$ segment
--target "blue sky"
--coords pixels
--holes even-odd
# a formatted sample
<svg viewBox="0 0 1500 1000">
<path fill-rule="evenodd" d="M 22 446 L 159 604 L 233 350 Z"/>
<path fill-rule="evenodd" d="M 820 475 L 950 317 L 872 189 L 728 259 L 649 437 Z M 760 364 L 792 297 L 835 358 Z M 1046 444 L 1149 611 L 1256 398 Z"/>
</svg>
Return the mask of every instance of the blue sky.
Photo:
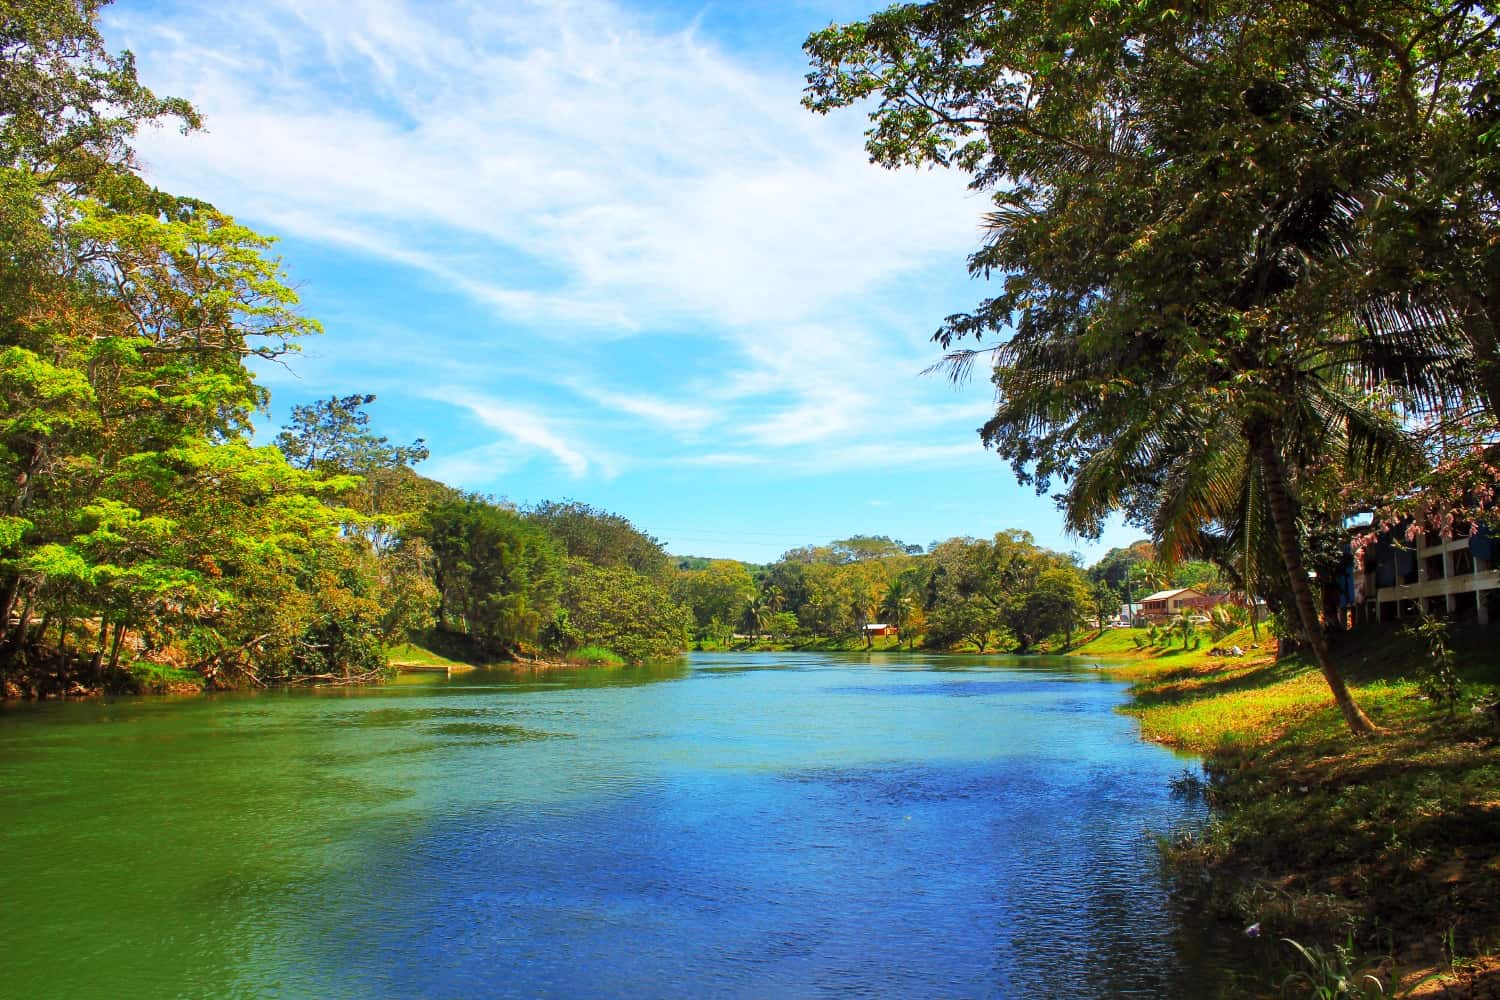
<svg viewBox="0 0 1500 1000">
<path fill-rule="evenodd" d="M 109 44 L 136 52 L 141 76 L 158 92 L 189 97 L 207 118 L 204 133 L 149 130 L 137 143 L 149 178 L 167 189 L 202 197 L 280 240 L 279 251 L 306 310 L 327 328 L 287 369 L 266 368 L 274 425 L 296 404 L 335 394 L 375 392 L 374 423 L 396 441 L 424 436 L 433 452 L 424 474 L 521 504 L 570 497 L 621 513 L 680 553 L 769 561 L 791 547 L 867 532 L 918 543 L 1021 526 L 1045 545 L 1094 557 L 1138 534 L 1115 526 L 1096 544 L 1064 536 L 1052 503 L 1021 486 L 976 437 L 993 401 L 986 381 L 959 387 L 920 372 L 936 358 L 932 329 L 986 293 L 963 269 L 986 204 L 955 173 L 884 171 L 867 163 L 858 113 L 819 118 L 798 106 L 806 65 L 799 44 L 812 29 L 866 15 L 874 6 L 842 0 L 690 4 L 658 0 L 499 1 L 273 0 L 243 4 L 122 0 L 104 13 Z"/>
</svg>

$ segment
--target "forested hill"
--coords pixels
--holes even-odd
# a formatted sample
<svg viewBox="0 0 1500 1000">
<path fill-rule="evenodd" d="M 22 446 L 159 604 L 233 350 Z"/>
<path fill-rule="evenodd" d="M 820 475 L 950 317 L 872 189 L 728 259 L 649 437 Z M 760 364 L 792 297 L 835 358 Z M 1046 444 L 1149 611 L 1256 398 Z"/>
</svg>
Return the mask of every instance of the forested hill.
<svg viewBox="0 0 1500 1000">
<path fill-rule="evenodd" d="M 225 685 L 372 679 L 384 673 L 392 646 L 429 633 L 457 637 L 475 657 L 599 655 L 633 661 L 701 645 L 763 640 L 860 645 L 883 623 L 882 642 L 1026 650 L 1115 610 L 1122 581 L 1085 574 L 1072 558 L 1042 549 L 1023 531 L 916 546 L 867 535 L 791 551 L 770 567 L 707 559 L 672 560 L 658 541 L 617 515 L 569 500 L 520 509 L 453 489 L 413 471 L 428 456 L 425 443 L 394 444 L 371 428 L 371 395 L 356 392 L 296 408 L 273 444 L 256 445 L 253 427 L 270 402 L 251 361 L 293 363 L 301 341 L 322 329 L 302 312 L 269 239 L 195 196 L 161 191 L 142 179 L 131 142 L 142 126 L 198 129 L 198 113 L 185 101 L 157 96 L 137 79 L 133 59 L 107 52 L 96 29 L 97 3 L 25 1 L 5 6 L 0 48 L 0 356 L 0 679 L 10 696 L 207 683 Z"/>
</svg>

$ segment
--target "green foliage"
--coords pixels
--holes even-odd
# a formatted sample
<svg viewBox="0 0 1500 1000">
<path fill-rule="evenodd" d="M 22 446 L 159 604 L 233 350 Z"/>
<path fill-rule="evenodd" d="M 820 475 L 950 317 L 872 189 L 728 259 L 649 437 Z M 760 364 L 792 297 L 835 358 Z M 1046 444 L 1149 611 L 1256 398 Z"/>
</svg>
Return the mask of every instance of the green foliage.
<svg viewBox="0 0 1500 1000">
<path fill-rule="evenodd" d="M 1062 483 L 1059 500 L 1071 529 L 1090 534 L 1115 510 L 1152 529 L 1162 559 L 1203 555 L 1247 575 L 1246 588 L 1289 591 L 1298 624 L 1353 729 L 1369 731 L 1329 656 L 1308 586 L 1298 504 L 1347 505 L 1350 497 L 1402 494 L 1422 472 L 1421 416 L 1440 424 L 1469 417 L 1473 400 L 1487 404 L 1490 427 L 1500 406 L 1500 250 L 1489 235 L 1500 196 L 1491 159 L 1478 140 L 1493 128 L 1495 107 L 1486 81 L 1500 76 L 1500 50 L 1487 12 L 1443 4 L 1373 3 L 1351 19 L 1340 8 L 1312 3 L 1197 5 L 1165 18 L 1150 4 L 975 5 L 962 0 L 898 4 L 860 24 L 829 27 L 806 41 L 813 65 L 805 104 L 819 113 L 858 104 L 871 110 L 867 150 L 881 164 L 957 166 L 993 199 L 986 241 L 969 259 L 972 273 L 999 281 L 995 296 L 949 319 L 935 336 L 956 379 L 986 359 L 999 404 L 980 434 L 1040 493 Z M 973 350 L 953 345 L 987 336 L 997 345 Z"/>
<path fill-rule="evenodd" d="M 0 231 L 8 250 L 0 259 L 0 595 L 0 671 L 23 669 L 33 660 L 83 658 L 90 652 L 65 640 L 92 635 L 92 674 L 113 670 L 118 656 L 186 654 L 200 675 L 223 684 L 329 673 L 342 677 L 373 672 L 383 663 L 382 600 L 370 560 L 340 534 L 350 516 L 328 502 L 353 481 L 321 481 L 289 467 L 280 452 L 248 445 L 252 417 L 267 401 L 244 360 L 281 357 L 320 327 L 302 315 L 269 240 L 201 201 L 156 191 L 137 176 L 130 141 L 139 125 L 166 121 L 196 128 L 198 117 L 185 101 L 157 98 L 137 82 L 131 57 L 107 54 L 96 30 L 98 3 L 83 0 L 43 3 L 21 0 L 0 10 Z M 57 620 L 55 640 L 25 626 L 27 616 Z M 98 624 L 88 631 L 71 627 L 79 619 Z"/>
<path fill-rule="evenodd" d="M 1182 638 L 1184 651 L 1188 648 L 1190 642 L 1196 646 L 1198 642 L 1198 626 L 1192 619 L 1197 612 L 1191 609 L 1184 609 L 1173 616 L 1168 625 L 1168 634 Z"/>
<path fill-rule="evenodd" d="M 1076 568 L 1070 566 L 1050 568 L 1040 573 L 1033 588 L 1017 602 L 1013 602 L 1014 609 L 1009 618 L 1009 627 L 1015 635 L 1044 637 L 1064 633 L 1066 645 L 1071 645 L 1073 633 L 1092 604 L 1092 597 L 1082 575 Z"/>
<path fill-rule="evenodd" d="M 561 601 L 564 612 L 550 632 L 549 640 L 571 654 L 574 647 L 601 646 L 632 662 L 671 655 L 687 648 L 693 621 L 690 610 L 673 600 L 661 584 L 625 566 L 600 567 L 581 559 L 568 558 Z"/>
<path fill-rule="evenodd" d="M 1248 625 L 1250 614 L 1248 609 L 1237 605 L 1227 604 L 1214 607 L 1210 613 L 1210 628 L 1213 636 L 1216 641 L 1224 638 L 1235 631 Z"/>
<path fill-rule="evenodd" d="M 624 659 L 610 650 L 598 646 L 588 645 L 575 650 L 570 654 L 570 658 L 574 661 L 594 666 L 621 666 L 625 663 Z"/>
<path fill-rule="evenodd" d="M 1384 984 L 1380 978 L 1372 974 L 1359 972 L 1354 944 L 1351 934 L 1344 943 L 1335 944 L 1331 950 L 1326 950 L 1315 944 L 1305 945 L 1286 937 L 1284 942 L 1294 950 L 1302 961 L 1302 967 L 1294 970 L 1283 979 L 1280 990 L 1285 995 L 1294 988 L 1297 995 L 1324 1000 L 1347 1000 L 1351 998 L 1371 998 L 1385 996 Z"/>
<path fill-rule="evenodd" d="M 378 470 L 409 466 L 426 459 L 430 453 L 420 437 L 409 446 L 392 446 L 386 437 L 374 434 L 369 428 L 370 417 L 363 409 L 377 398 L 369 394 L 356 394 L 345 397 L 333 397 L 293 408 L 290 425 L 277 435 L 276 443 L 292 464 L 304 469 L 316 469 L 336 473 L 366 474 Z"/>
<path fill-rule="evenodd" d="M 434 579 L 438 597 L 438 627 L 465 633 L 491 655 L 505 654 L 537 641 L 541 627 L 554 618 L 562 582 L 562 557 L 557 541 L 543 528 L 512 510 L 473 497 L 440 503 L 428 511 L 420 530 L 432 554 Z"/>
<path fill-rule="evenodd" d="M 782 611 L 772 613 L 766 623 L 765 630 L 775 641 L 785 641 L 799 630 L 800 624 L 795 613 Z"/>
<path fill-rule="evenodd" d="M 546 501 L 525 512 L 527 520 L 541 526 L 560 542 L 566 555 L 583 560 L 600 567 L 624 567 L 663 582 L 668 580 L 673 565 L 658 541 L 636 528 L 628 519 L 576 501 Z"/>
<path fill-rule="evenodd" d="M 707 630 L 712 622 L 728 623 L 737 620 L 741 611 L 757 593 L 756 585 L 744 564 L 730 560 L 711 560 L 700 569 L 691 569 L 679 572 L 673 581 L 671 591 L 673 598 L 690 609 L 700 630 Z"/>
<path fill-rule="evenodd" d="M 1451 716 L 1461 692 L 1461 685 L 1454 654 L 1449 645 L 1449 627 L 1445 620 L 1428 615 L 1424 612 L 1418 622 L 1406 627 L 1405 631 L 1420 642 L 1426 654 L 1418 679 L 1418 685 L 1423 695 L 1436 705 L 1445 706 Z"/>
</svg>

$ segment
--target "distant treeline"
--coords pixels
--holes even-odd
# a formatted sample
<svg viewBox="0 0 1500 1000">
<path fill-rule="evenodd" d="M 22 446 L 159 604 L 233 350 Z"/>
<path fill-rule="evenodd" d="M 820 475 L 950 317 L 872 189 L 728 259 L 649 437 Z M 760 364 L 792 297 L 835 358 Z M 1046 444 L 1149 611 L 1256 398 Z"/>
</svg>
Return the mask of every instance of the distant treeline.
<svg viewBox="0 0 1500 1000">
<path fill-rule="evenodd" d="M 520 509 L 452 489 L 412 471 L 428 454 L 422 441 L 397 446 L 369 429 L 368 394 L 335 397 L 298 408 L 273 445 L 253 444 L 253 422 L 270 400 L 246 361 L 285 359 L 319 324 L 301 314 L 269 241 L 200 199 L 161 192 L 140 177 L 130 141 L 143 123 L 197 129 L 199 117 L 186 101 L 156 96 L 137 81 L 132 59 L 107 53 L 96 30 L 97 3 L 25 1 L 5 7 L 0 45 L 0 321 L 0 677 L 10 694 L 43 692 L 151 670 L 183 670 L 222 684 L 377 677 L 393 645 L 427 628 L 461 636 L 485 656 L 569 652 L 593 645 L 634 661 L 741 634 L 790 640 L 859 640 L 867 623 L 886 621 L 910 644 L 1031 647 L 1049 634 L 1069 632 L 1107 603 L 1072 559 L 1040 548 L 1023 531 L 914 548 L 876 537 L 793 551 L 768 568 L 713 561 L 682 571 L 656 541 L 619 516 L 571 501 Z"/>
</svg>

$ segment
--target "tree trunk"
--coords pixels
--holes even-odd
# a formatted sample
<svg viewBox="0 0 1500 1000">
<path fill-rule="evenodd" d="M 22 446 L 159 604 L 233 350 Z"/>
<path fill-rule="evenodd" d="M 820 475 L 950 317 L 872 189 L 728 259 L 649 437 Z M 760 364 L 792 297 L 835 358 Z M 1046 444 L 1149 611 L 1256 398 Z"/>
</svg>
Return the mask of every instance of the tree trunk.
<svg viewBox="0 0 1500 1000">
<path fill-rule="evenodd" d="M 1262 427 L 1250 431 L 1250 443 L 1261 463 L 1272 522 L 1276 531 L 1278 547 L 1284 563 L 1303 632 L 1329 687 L 1334 699 L 1351 731 L 1357 735 L 1373 734 L 1377 729 L 1354 701 L 1331 657 L 1317 613 L 1297 537 L 1295 520 L 1285 467 L 1267 428 Z"/>
<path fill-rule="evenodd" d="M 114 626 L 109 658 L 109 669 L 112 673 L 117 669 L 121 643 L 126 627 L 125 622 L 117 622 Z"/>
<path fill-rule="evenodd" d="M 1462 329 L 1470 343 L 1475 359 L 1475 374 L 1486 404 L 1492 416 L 1500 415 L 1500 337 L 1497 333 L 1497 319 L 1485 299 L 1466 289 L 1463 299 Z M 1500 294 L 1500 274 L 1496 274 L 1494 291 Z M 1500 265 L 1492 269 L 1500 273 Z"/>
<path fill-rule="evenodd" d="M 21 576 L 17 574 L 11 578 L 6 587 L 3 599 L 0 599 L 0 644 L 8 636 L 10 627 L 10 617 L 15 605 L 20 590 Z"/>
<path fill-rule="evenodd" d="M 35 588 L 29 588 L 25 595 L 17 624 L 13 633 L 9 631 L 7 619 L 6 627 L 0 635 L 0 649 L 8 650 L 12 648 L 19 651 L 25 647 L 30 621 L 30 616 L 35 596 Z"/>
<path fill-rule="evenodd" d="M 90 664 L 93 675 L 97 677 L 101 671 L 106 649 L 106 637 L 108 629 L 108 623 L 105 615 L 101 615 L 99 621 L 97 645 Z"/>
</svg>

